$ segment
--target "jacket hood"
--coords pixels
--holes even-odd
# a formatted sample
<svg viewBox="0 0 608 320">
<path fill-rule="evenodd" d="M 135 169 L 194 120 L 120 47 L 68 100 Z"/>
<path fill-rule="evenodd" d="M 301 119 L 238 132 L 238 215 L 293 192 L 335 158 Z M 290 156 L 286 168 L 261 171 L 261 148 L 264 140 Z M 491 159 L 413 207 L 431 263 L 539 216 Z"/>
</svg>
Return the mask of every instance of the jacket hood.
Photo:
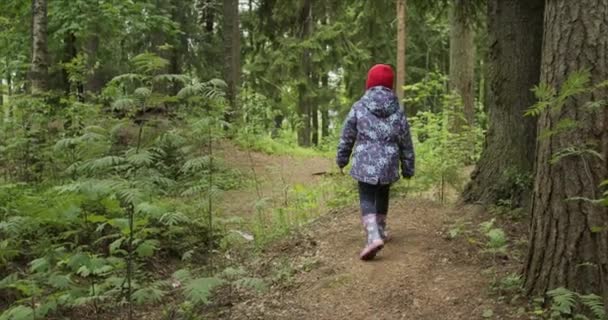
<svg viewBox="0 0 608 320">
<path fill-rule="evenodd" d="M 400 107 L 398 97 L 388 88 L 381 86 L 375 86 L 366 91 L 365 95 L 363 96 L 362 101 L 365 107 L 372 113 L 378 117 L 385 118 L 390 116 L 399 110 Z"/>
</svg>

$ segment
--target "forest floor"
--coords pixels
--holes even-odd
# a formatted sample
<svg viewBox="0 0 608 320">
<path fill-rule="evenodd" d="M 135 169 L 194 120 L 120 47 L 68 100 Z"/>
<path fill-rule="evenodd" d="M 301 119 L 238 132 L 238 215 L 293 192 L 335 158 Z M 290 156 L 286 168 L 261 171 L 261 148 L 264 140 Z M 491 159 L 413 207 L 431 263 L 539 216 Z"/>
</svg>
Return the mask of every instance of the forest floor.
<svg viewBox="0 0 608 320">
<path fill-rule="evenodd" d="M 372 262 L 361 262 L 358 257 L 364 238 L 356 202 L 349 207 L 329 212 L 286 238 L 270 244 L 249 267 L 262 277 L 277 279 L 266 293 L 218 303 L 221 307 L 214 310 L 212 318 L 227 319 L 384 319 L 528 319 L 516 308 L 522 302 L 513 302 L 493 290 L 492 285 L 501 276 L 518 271 L 520 259 L 512 256 L 490 257 L 482 253 L 482 240 L 472 231 L 463 231 L 464 236 L 454 238 L 447 235 L 456 224 L 461 226 L 472 225 L 476 231 L 478 222 L 489 220 L 488 214 L 481 207 L 444 205 L 428 199 L 393 197 L 389 217 L 389 228 L 392 239 Z M 271 194 L 276 192 L 273 187 L 278 179 L 289 184 L 315 184 L 319 178 L 317 173 L 331 170 L 332 161 L 322 158 L 295 158 L 229 150 L 232 155 L 225 158 L 228 163 L 243 168 L 254 168 L 261 183 L 260 193 Z M 245 189 L 229 194 L 225 206 L 226 214 L 247 214 L 251 209 L 249 205 L 256 195 Z M 277 176 L 277 166 L 285 172 L 283 179 Z"/>
</svg>

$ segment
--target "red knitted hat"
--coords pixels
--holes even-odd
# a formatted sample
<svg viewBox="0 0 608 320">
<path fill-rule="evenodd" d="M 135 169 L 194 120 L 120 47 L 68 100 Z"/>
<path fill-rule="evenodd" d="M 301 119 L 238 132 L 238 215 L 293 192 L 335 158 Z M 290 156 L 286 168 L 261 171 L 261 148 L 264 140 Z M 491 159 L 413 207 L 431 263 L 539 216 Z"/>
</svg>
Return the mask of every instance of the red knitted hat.
<svg viewBox="0 0 608 320">
<path fill-rule="evenodd" d="M 388 65 L 384 64 L 376 64 L 369 70 L 367 79 L 366 84 L 366 90 L 372 87 L 377 86 L 383 86 L 388 88 L 392 90 L 394 87 L 394 73 L 392 67 Z"/>
</svg>

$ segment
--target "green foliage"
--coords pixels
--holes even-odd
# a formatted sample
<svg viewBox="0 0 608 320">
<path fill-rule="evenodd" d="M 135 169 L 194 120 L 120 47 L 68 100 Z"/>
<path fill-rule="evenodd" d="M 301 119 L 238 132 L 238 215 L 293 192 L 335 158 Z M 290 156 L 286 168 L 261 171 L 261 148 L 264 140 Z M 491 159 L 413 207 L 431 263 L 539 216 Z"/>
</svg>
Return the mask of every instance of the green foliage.
<svg viewBox="0 0 608 320">
<path fill-rule="evenodd" d="M 0 282 L 0 294 L 7 297 L 7 310 L 1 314 L 2 320 L 55 314 L 67 309 L 87 307 L 98 311 L 103 305 L 122 300 L 129 305 L 159 303 L 168 294 L 171 284 L 150 275 L 148 268 L 160 257 L 200 259 L 216 246 L 222 235 L 207 223 L 211 214 L 208 204 L 216 199 L 220 189 L 233 188 L 243 182 L 238 172 L 227 169 L 208 152 L 210 144 L 224 136 L 222 120 L 223 104 L 220 82 L 193 84 L 199 88 L 179 97 L 166 93 L 159 84 L 167 82 L 180 83 L 188 79 L 177 75 L 162 75 L 165 61 L 151 54 L 134 57 L 133 64 L 137 72 L 115 78 L 105 90 L 104 97 L 114 108 L 110 110 L 101 105 L 84 104 L 72 99 L 55 100 L 51 97 L 33 98 L 25 95 L 11 100 L 12 115 L 0 121 L 1 149 L 9 151 L 0 153 L 0 166 L 6 182 L 0 188 L 0 257 L 2 273 L 7 275 Z M 188 285 L 186 295 L 194 302 L 206 301 L 214 281 L 201 277 Z M 157 116 L 149 113 L 152 108 L 163 110 L 168 116 Z M 167 110 L 166 105 L 179 103 L 182 110 Z M 209 184 L 211 175 L 217 175 L 219 184 Z M 243 280 L 243 285 L 256 284 L 255 280 Z"/>
<path fill-rule="evenodd" d="M 494 227 L 495 220 L 493 219 L 491 220 L 480 224 L 480 229 L 482 233 L 486 236 L 486 247 L 484 251 L 494 254 L 507 254 L 508 241 L 507 237 L 504 231 L 500 228 Z"/>
<path fill-rule="evenodd" d="M 432 187 L 438 190 L 439 199 L 443 201 L 446 197 L 446 191 L 448 186 L 457 190 L 461 190 L 465 181 L 462 170 L 466 163 L 479 154 L 480 150 L 471 148 L 471 142 L 481 138 L 481 131 L 465 129 L 456 132 L 452 130 L 455 119 L 459 119 L 462 116 L 447 110 L 440 113 L 423 112 L 411 120 L 418 162 L 413 187 L 418 190 L 427 190 Z"/>
<path fill-rule="evenodd" d="M 193 279 L 188 282 L 184 288 L 184 292 L 187 299 L 192 302 L 196 304 L 203 304 L 207 303 L 212 290 L 223 283 L 222 279 L 211 277 L 201 278 Z"/>
<path fill-rule="evenodd" d="M 583 295 L 569 290 L 565 288 L 556 288 L 556 289 L 546 292 L 551 301 L 551 305 L 550 309 L 551 315 L 551 319 L 563 319 L 568 318 L 601 320 L 606 318 L 606 312 L 602 298 L 593 294 Z M 590 318 L 582 314 L 583 310 L 589 311 Z"/>
</svg>

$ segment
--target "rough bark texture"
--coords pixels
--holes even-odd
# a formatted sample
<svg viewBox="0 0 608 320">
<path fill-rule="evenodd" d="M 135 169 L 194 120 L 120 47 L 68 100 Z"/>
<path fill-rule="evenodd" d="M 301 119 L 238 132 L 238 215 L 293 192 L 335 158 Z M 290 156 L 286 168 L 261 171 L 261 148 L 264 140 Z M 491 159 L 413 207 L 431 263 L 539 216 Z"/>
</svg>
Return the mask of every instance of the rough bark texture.
<svg viewBox="0 0 608 320">
<path fill-rule="evenodd" d="M 457 92 L 461 96 L 463 111 L 468 124 L 472 126 L 474 121 L 475 109 L 474 71 L 475 67 L 475 47 L 474 40 L 475 34 L 471 17 L 472 0 L 454 0 L 450 9 L 450 89 Z M 510 3 L 515 1 L 504 1 Z"/>
<path fill-rule="evenodd" d="M 231 118 L 238 112 L 237 99 L 240 82 L 241 63 L 240 62 L 240 30 L 239 23 L 238 0 L 223 0 L 223 11 L 224 15 L 223 24 L 224 56 L 224 76 L 228 86 L 227 91 L 227 97 L 231 107 L 233 116 Z"/>
<path fill-rule="evenodd" d="M 311 146 L 311 122 L 310 113 L 311 107 L 310 92 L 312 66 L 311 51 L 308 49 L 304 49 L 303 52 L 302 71 L 302 75 L 304 78 L 298 88 L 298 116 L 300 117 L 301 123 L 298 132 L 298 144 L 301 146 Z M 302 29 L 301 34 L 301 40 L 307 39 L 312 34 L 313 28 L 312 5 L 312 0 L 304 0 L 304 5 L 302 9 L 301 20 Z"/>
<path fill-rule="evenodd" d="M 404 92 L 403 88 L 405 84 L 406 74 L 406 55 L 407 33 L 407 0 L 397 0 L 397 19 L 398 23 L 397 42 L 397 73 L 396 84 L 395 88 L 400 101 L 403 101 L 404 96 Z"/>
<path fill-rule="evenodd" d="M 484 150 L 468 185 L 463 194 L 463 201 L 476 203 L 491 204 L 500 199 L 511 200 L 514 205 L 522 205 L 524 199 L 529 197 L 530 190 L 512 184 L 515 176 L 530 176 L 533 168 L 536 133 L 536 119 L 523 116 L 525 110 L 535 103 L 535 98 L 530 89 L 539 83 L 543 26 L 544 0 L 509 1 L 491 0 L 488 4 L 488 25 L 489 51 L 485 68 L 487 85 L 486 92 L 489 125 Z"/>
<path fill-rule="evenodd" d="M 601 196 L 598 184 L 607 177 L 608 165 L 608 108 L 592 111 L 584 106 L 590 101 L 606 100 L 608 96 L 606 88 L 590 94 L 582 94 L 568 100 L 560 110 L 545 111 L 541 114 L 538 124 L 539 133 L 555 129 L 561 120 L 572 119 L 580 125 L 577 129 L 539 139 L 537 144 L 536 171 L 531 210 L 530 245 L 525 271 L 525 287 L 529 294 L 544 294 L 547 290 L 562 286 L 581 293 L 593 292 L 608 300 L 608 209 L 585 201 L 571 200 L 575 197 L 597 198 Z M 586 68 L 590 70 L 592 82 L 597 83 L 608 79 L 608 0 L 553 0 L 546 3 L 541 76 L 540 81 L 558 89 L 571 73 Z M 591 148 L 603 155 L 604 159 L 589 155 L 568 156 L 552 164 L 551 160 L 557 152 L 569 147 Z"/>
<path fill-rule="evenodd" d="M 47 13 L 47 0 L 33 0 L 32 5 L 32 56 L 30 72 L 31 89 L 34 94 L 48 90 L 48 68 L 49 62 L 48 57 L 47 28 L 48 24 Z"/>
</svg>

